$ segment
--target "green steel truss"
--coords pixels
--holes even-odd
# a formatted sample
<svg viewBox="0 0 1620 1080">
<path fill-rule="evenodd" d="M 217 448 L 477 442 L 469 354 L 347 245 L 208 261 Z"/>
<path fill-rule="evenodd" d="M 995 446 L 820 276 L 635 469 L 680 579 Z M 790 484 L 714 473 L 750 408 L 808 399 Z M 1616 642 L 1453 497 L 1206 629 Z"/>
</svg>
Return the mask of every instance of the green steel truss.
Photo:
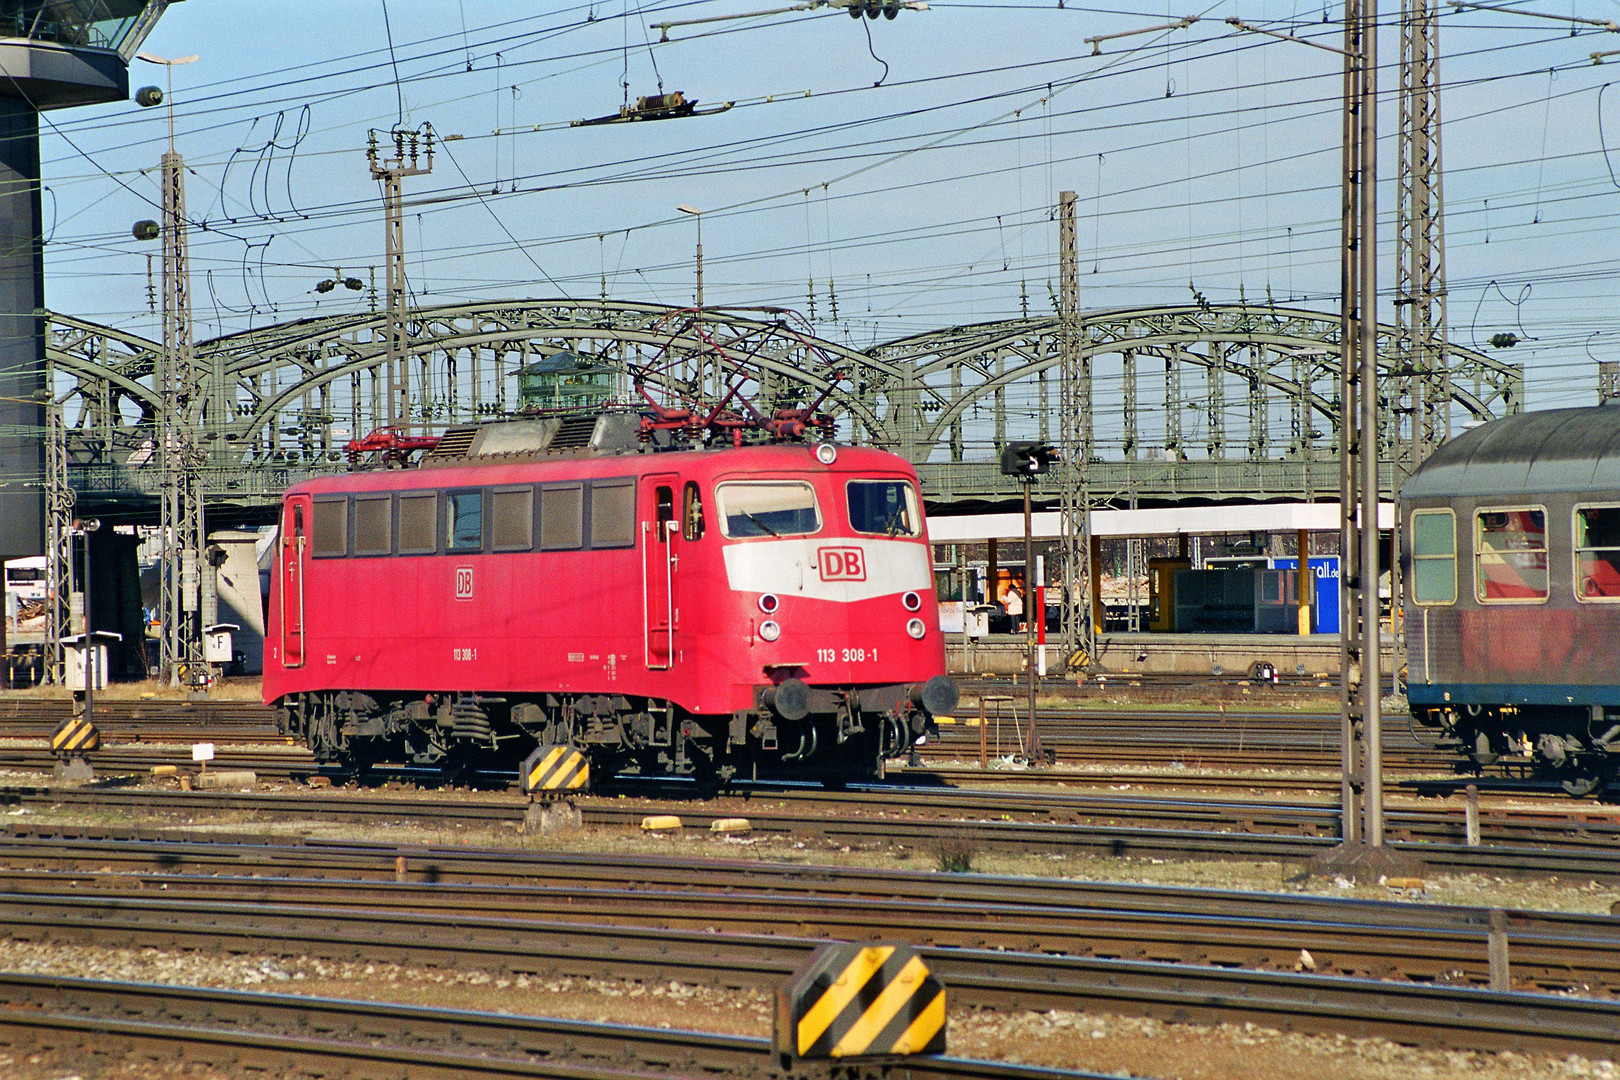
<svg viewBox="0 0 1620 1080">
<path fill-rule="evenodd" d="M 407 324 L 410 428 L 421 431 L 508 413 L 517 407 L 517 370 L 564 349 L 627 372 L 636 366 L 658 399 L 714 399 L 731 364 L 711 361 L 718 352 L 733 357 L 749 397 L 760 406 L 813 400 L 837 371 L 837 386 L 824 408 L 838 417 L 842 439 L 890 448 L 916 463 L 932 502 L 1009 501 L 1020 493 L 998 473 L 997 448 L 1010 439 L 1057 440 L 1060 393 L 1057 318 L 1018 319 L 935 330 L 861 349 L 807 336 L 787 313 L 771 309 L 707 309 L 698 316 L 656 305 L 584 301 L 510 301 L 413 309 Z M 1091 364 L 1089 481 L 1093 499 L 1149 505 L 1184 501 L 1289 499 L 1336 496 L 1338 314 L 1257 306 L 1196 305 L 1083 313 L 1081 347 Z M 288 483 L 346 467 L 342 446 L 386 422 L 387 315 L 374 313 L 301 320 L 196 343 L 197 369 L 224 381 L 221 413 L 197 442 L 213 449 L 203 473 L 210 506 L 261 517 Z M 156 498 L 154 364 L 160 345 L 137 335 L 54 314 L 49 317 L 50 382 L 67 424 L 69 472 L 81 506 L 112 516 L 148 516 Z M 1471 350 L 1447 346 L 1454 427 L 1520 411 L 1522 370 Z M 1399 358 L 1393 327 L 1380 334 L 1380 366 L 1395 372 Z M 1387 449 L 1398 438 L 1403 418 L 1386 410 L 1380 433 Z M 620 399 L 637 401 L 625 374 Z M 1043 483 L 1055 495 L 1062 474 Z"/>
</svg>

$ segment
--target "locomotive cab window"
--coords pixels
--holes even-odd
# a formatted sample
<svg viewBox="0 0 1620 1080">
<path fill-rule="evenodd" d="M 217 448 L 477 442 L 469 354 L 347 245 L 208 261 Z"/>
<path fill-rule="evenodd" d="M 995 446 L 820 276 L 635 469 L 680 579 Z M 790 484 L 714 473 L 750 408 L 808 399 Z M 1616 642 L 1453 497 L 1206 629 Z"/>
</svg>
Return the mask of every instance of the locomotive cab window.
<svg viewBox="0 0 1620 1080">
<path fill-rule="evenodd" d="M 483 492 L 479 490 L 447 492 L 445 500 L 445 528 L 446 550 L 453 552 L 480 551 L 483 545 Z"/>
<path fill-rule="evenodd" d="M 1620 601 L 1620 506 L 1582 506 L 1575 509 L 1574 526 L 1575 591 L 1578 599 L 1585 601 Z"/>
<path fill-rule="evenodd" d="M 354 552 L 358 556 L 388 555 L 392 549 L 392 495 L 379 495 L 357 496 L 355 500 Z"/>
<path fill-rule="evenodd" d="M 1549 596 L 1545 516 L 1543 508 L 1481 508 L 1475 514 L 1475 585 L 1477 598 L 1483 602 L 1530 602 L 1544 600 Z"/>
<path fill-rule="evenodd" d="M 915 489 L 908 482 L 897 480 L 851 480 L 846 487 L 851 527 L 857 532 L 893 537 L 915 537 L 921 535 L 921 522 Z"/>
<path fill-rule="evenodd" d="M 734 538 L 812 534 L 820 530 L 821 518 L 815 490 L 804 481 L 744 481 L 721 483 L 716 490 L 716 502 L 725 535 Z"/>
<path fill-rule="evenodd" d="M 400 495 L 398 511 L 398 552 L 403 555 L 420 554 L 433 554 L 436 550 L 435 520 L 438 498 L 434 492 L 404 494 Z"/>
<path fill-rule="evenodd" d="M 1414 602 L 1419 605 L 1454 604 L 1457 598 L 1456 567 L 1455 515 L 1448 509 L 1414 510 L 1409 524 L 1412 552 L 1411 585 Z"/>
<path fill-rule="evenodd" d="M 348 498 L 343 498 L 316 500 L 313 505 L 312 540 L 312 554 L 316 557 L 339 557 L 347 554 Z"/>
</svg>

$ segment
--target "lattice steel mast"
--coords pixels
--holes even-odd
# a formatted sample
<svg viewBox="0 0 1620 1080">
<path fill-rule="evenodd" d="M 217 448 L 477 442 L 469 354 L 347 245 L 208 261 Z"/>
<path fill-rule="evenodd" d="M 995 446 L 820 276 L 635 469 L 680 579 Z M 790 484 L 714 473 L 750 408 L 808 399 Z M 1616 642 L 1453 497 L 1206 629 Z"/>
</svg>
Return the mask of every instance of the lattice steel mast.
<svg viewBox="0 0 1620 1080">
<path fill-rule="evenodd" d="M 385 213 L 385 285 L 388 318 L 387 357 L 387 424 L 391 427 L 409 424 L 410 418 L 409 372 L 401 367 L 407 351 L 404 242 L 402 212 L 402 178 L 431 173 L 433 153 L 433 132 L 429 124 L 420 131 L 396 129 L 388 133 L 393 143 L 393 156 L 379 161 L 378 131 L 370 131 L 367 155 L 372 177 L 383 184 Z"/>
<path fill-rule="evenodd" d="M 1409 434 L 1403 445 L 1395 438 L 1398 466 L 1394 482 L 1398 483 L 1450 436 L 1450 374 L 1445 353 L 1447 331 L 1442 186 L 1438 27 L 1438 0 L 1405 0 L 1402 21 L 1400 135 L 1398 143 L 1395 325 L 1410 414 Z"/>
<path fill-rule="evenodd" d="M 1092 575 L 1087 473 L 1093 454 L 1093 426 L 1090 359 L 1083 346 L 1078 306 L 1078 273 L 1075 220 L 1075 191 L 1062 191 L 1059 204 L 1060 252 L 1058 311 L 1058 346 L 1060 362 L 1061 459 L 1062 569 L 1066 591 L 1063 619 L 1065 653 L 1075 667 L 1089 666 L 1096 650 L 1091 599 Z"/>
<path fill-rule="evenodd" d="M 162 491 L 160 521 L 163 550 L 159 613 L 163 633 L 159 669 L 172 686 L 207 681 L 203 647 L 202 571 L 205 540 L 204 501 L 201 472 L 204 454 L 197 441 L 203 429 L 206 398 L 193 350 L 183 159 L 173 147 L 171 118 L 171 146 L 162 158 L 163 240 L 163 348 L 159 370 L 160 404 L 158 447 Z"/>
</svg>

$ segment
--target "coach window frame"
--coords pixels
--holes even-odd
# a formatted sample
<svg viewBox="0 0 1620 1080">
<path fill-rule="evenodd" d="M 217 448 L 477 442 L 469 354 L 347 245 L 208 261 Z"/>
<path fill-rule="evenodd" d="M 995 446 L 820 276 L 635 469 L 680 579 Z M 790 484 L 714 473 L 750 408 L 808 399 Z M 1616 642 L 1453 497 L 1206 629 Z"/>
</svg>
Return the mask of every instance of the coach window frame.
<svg viewBox="0 0 1620 1080">
<path fill-rule="evenodd" d="M 562 482 L 543 483 L 538 486 L 537 510 L 539 518 L 536 549 L 542 551 L 573 551 L 584 550 L 586 538 L 589 534 L 587 514 L 589 501 L 585 496 L 586 482 L 579 480 Z M 547 507 L 548 497 L 557 496 L 570 491 L 574 492 L 577 499 L 575 510 L 577 525 L 570 542 L 563 543 L 555 542 L 555 536 L 548 536 L 548 528 L 559 527 L 552 522 L 556 510 Z"/>
<path fill-rule="evenodd" d="M 684 540 L 691 542 L 701 540 L 705 531 L 705 519 L 701 489 L 696 481 L 688 480 L 684 482 L 682 493 L 682 535 Z"/>
<path fill-rule="evenodd" d="M 440 550 L 448 555 L 467 555 L 483 553 L 487 548 L 488 536 L 488 524 L 486 512 L 486 488 L 474 486 L 464 486 L 445 489 L 439 502 L 439 514 Z M 456 544 L 453 532 L 456 523 L 452 520 L 452 507 L 460 505 L 456 499 L 474 494 L 478 499 L 479 535 L 476 543 Z"/>
<path fill-rule="evenodd" d="M 1609 510 L 1620 516 L 1620 502 L 1595 502 L 1591 503 L 1576 503 L 1571 510 L 1570 529 L 1570 545 L 1572 576 L 1571 590 L 1577 602 L 1591 604 L 1609 604 L 1620 603 L 1620 595 L 1587 596 L 1582 594 L 1581 585 L 1590 575 L 1583 572 L 1581 564 L 1581 552 L 1613 552 L 1618 557 L 1614 560 L 1603 560 L 1620 569 L 1620 544 L 1581 546 L 1582 532 L 1580 525 L 1582 511 Z"/>
<path fill-rule="evenodd" d="M 353 533 L 352 520 L 352 497 L 345 495 L 312 496 L 310 530 L 311 534 L 310 553 L 313 559 L 331 559 L 348 557 Z M 321 508 L 340 504 L 342 508 L 340 518 L 343 532 L 338 549 L 322 548 L 320 542 L 324 535 Z"/>
<path fill-rule="evenodd" d="M 350 533 L 351 552 L 354 557 L 374 558 L 392 555 L 394 550 L 395 518 L 394 492 L 366 492 L 355 494 L 352 498 Z M 362 548 L 362 523 L 363 507 L 379 504 L 385 507 L 386 518 L 382 531 L 381 544 Z"/>
<path fill-rule="evenodd" d="M 486 499 L 486 509 L 489 550 L 502 553 L 533 552 L 538 531 L 538 498 L 533 484 L 518 485 L 498 485 L 490 487 Z M 500 533 L 500 516 L 496 507 L 497 501 L 503 496 L 526 495 L 528 499 L 527 513 L 514 516 L 513 523 L 520 518 L 526 522 L 527 534 L 522 544 L 502 543 Z"/>
<path fill-rule="evenodd" d="M 1457 568 L 1457 516 L 1455 511 L 1448 507 L 1421 507 L 1412 509 L 1408 522 L 1408 531 L 1412 547 L 1412 567 L 1410 576 L 1413 603 L 1419 606 L 1453 606 L 1458 602 L 1459 584 Z M 1420 562 L 1429 563 L 1450 562 L 1450 593 L 1447 599 L 1428 599 L 1419 595 L 1419 589 L 1422 579 L 1418 569 Z M 1421 529 L 1418 519 L 1444 517 L 1449 525 L 1449 547 L 1446 554 L 1420 553 Z"/>
<path fill-rule="evenodd" d="M 1479 505 L 1474 508 L 1471 525 L 1472 568 L 1475 600 L 1482 605 L 1528 606 L 1549 603 L 1551 595 L 1551 545 L 1549 531 L 1549 515 L 1544 504 L 1512 504 L 1508 505 Z M 1525 597 L 1510 596 L 1493 598 L 1486 595 L 1486 577 L 1483 571 L 1484 550 L 1481 545 L 1483 517 L 1488 514 L 1509 514 L 1522 512 L 1540 513 L 1542 527 L 1540 548 L 1505 549 L 1492 549 L 1494 553 L 1540 554 L 1542 558 L 1543 587 L 1539 596 L 1534 595 Z"/>
<path fill-rule="evenodd" d="M 396 493 L 396 505 L 394 509 L 394 520 L 395 554 L 402 556 L 419 556 L 434 555 L 439 552 L 439 523 L 440 519 L 439 496 L 438 491 L 410 490 Z M 408 501 L 414 505 L 422 502 L 431 503 L 428 513 L 426 534 L 427 546 L 414 545 L 407 549 L 405 542 L 405 505 Z"/>
<path fill-rule="evenodd" d="M 588 512 L 586 516 L 588 521 L 584 530 L 585 546 L 592 550 L 614 550 L 632 548 L 636 545 L 637 515 L 636 478 L 632 476 L 591 480 L 588 485 L 589 490 L 584 500 Z M 615 515 L 623 514 L 624 533 L 609 542 L 598 536 L 598 509 L 609 510 Z M 597 506 L 599 496 L 605 499 L 618 497 L 622 491 L 623 506 Z"/>
</svg>

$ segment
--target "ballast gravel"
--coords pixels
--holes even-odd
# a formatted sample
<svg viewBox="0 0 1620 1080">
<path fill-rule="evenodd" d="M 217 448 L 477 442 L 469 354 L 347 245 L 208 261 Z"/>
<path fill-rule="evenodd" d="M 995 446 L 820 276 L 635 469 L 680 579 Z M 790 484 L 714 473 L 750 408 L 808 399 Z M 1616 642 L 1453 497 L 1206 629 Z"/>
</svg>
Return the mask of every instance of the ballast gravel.
<svg viewBox="0 0 1620 1080">
<path fill-rule="evenodd" d="M 678 983 L 647 984 L 613 979 L 541 978 L 374 963 L 9 941 L 0 941 L 0 969 L 15 972 L 351 998 L 623 1024 L 683 1028 L 765 1038 L 771 1033 L 771 995 Z M 1420 1050 L 1383 1040 L 1300 1035 L 1249 1025 L 1202 1026 L 1164 1023 L 1148 1019 L 1058 1011 L 1012 1014 L 957 1008 L 950 1011 L 948 1043 L 951 1055 L 1158 1080 L 1451 1080 L 1506 1080 L 1529 1077 L 1550 1080 L 1620 1080 L 1620 1066 L 1613 1061 L 1539 1055 Z M 175 1062 L 85 1060 L 70 1054 L 7 1053 L 0 1047 L 0 1076 L 8 1080 L 237 1080 L 262 1073 L 235 1073 Z"/>
</svg>

